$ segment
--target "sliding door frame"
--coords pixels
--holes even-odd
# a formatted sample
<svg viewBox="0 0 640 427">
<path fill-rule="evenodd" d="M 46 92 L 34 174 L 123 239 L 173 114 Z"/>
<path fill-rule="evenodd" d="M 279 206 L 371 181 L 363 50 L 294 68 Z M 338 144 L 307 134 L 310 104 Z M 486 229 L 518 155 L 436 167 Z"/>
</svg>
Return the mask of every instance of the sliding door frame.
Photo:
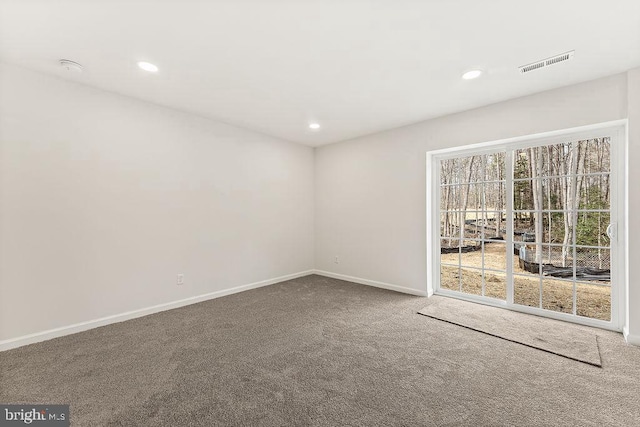
<svg viewBox="0 0 640 427">
<path fill-rule="evenodd" d="M 626 263 L 628 218 L 627 209 L 628 201 L 627 178 L 628 174 L 627 157 L 628 137 L 627 133 L 628 121 L 625 119 L 585 126 L 506 139 L 426 152 L 426 171 L 427 289 L 427 296 L 436 294 L 566 321 L 617 331 L 622 331 L 626 319 L 628 286 L 628 267 Z M 511 153 L 518 149 L 564 143 L 568 138 L 572 141 L 610 136 L 611 169 L 610 173 L 612 194 L 610 209 L 611 224 L 615 224 L 616 239 L 611 241 L 611 317 L 609 321 L 601 320 L 527 306 L 514 304 L 513 279 L 513 256 L 507 256 L 507 291 L 506 300 L 502 300 L 445 289 L 440 287 L 440 160 L 505 151 L 505 171 L 506 209 L 509 214 L 513 209 L 513 161 Z M 514 246 L 513 237 L 513 219 L 507 221 L 506 239 L 506 252 L 512 255 Z"/>
</svg>

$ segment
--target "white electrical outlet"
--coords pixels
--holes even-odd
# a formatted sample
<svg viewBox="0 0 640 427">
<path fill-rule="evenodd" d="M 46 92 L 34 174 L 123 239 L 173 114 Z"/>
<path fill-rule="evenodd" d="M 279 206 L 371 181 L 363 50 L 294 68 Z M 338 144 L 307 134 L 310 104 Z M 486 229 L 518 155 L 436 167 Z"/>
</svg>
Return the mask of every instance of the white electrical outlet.
<svg viewBox="0 0 640 427">
<path fill-rule="evenodd" d="M 334 263 L 338 264 L 340 263 L 339 256 L 335 256 Z"/>
<path fill-rule="evenodd" d="M 183 275 L 182 273 L 177 275 L 177 285 L 179 286 L 184 284 L 184 273 Z"/>
</svg>

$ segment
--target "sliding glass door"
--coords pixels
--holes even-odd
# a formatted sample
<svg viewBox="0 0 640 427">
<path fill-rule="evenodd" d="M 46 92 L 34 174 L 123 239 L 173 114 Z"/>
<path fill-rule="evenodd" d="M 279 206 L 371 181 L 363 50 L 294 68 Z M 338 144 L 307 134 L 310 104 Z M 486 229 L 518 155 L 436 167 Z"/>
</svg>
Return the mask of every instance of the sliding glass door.
<svg viewBox="0 0 640 427">
<path fill-rule="evenodd" d="M 432 156 L 435 182 L 434 225 L 438 230 L 438 242 L 436 292 L 447 295 L 596 326 L 619 329 L 622 291 L 619 270 L 623 258 L 616 232 L 622 200 L 618 179 L 623 132 L 619 126 L 571 133 L 559 136 L 526 139 L 446 152 Z"/>
</svg>

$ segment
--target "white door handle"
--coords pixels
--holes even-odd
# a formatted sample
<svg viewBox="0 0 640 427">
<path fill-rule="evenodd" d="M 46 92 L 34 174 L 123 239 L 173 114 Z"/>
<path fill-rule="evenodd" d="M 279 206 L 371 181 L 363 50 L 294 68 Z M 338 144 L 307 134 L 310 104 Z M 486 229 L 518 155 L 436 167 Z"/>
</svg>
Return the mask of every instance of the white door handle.
<svg viewBox="0 0 640 427">
<path fill-rule="evenodd" d="M 616 239 L 617 233 L 617 228 L 615 223 L 610 223 L 612 224 L 609 224 L 606 230 L 606 233 L 607 235 L 612 241 Z"/>
</svg>

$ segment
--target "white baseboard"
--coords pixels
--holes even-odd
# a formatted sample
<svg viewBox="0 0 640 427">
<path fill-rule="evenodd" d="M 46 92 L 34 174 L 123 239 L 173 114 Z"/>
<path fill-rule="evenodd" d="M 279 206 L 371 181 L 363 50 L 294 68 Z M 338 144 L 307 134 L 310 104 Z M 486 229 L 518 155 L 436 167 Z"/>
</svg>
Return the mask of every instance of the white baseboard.
<svg viewBox="0 0 640 427">
<path fill-rule="evenodd" d="M 273 284 L 280 282 L 314 274 L 314 270 L 310 270 L 265 280 L 209 293 L 180 300 L 109 316 L 31 334 L 0 341 L 0 351 L 4 351 L 31 344 L 55 338 L 72 334 L 107 325 L 141 317 L 159 312 L 173 309 L 200 302 L 225 296 Z"/>
<path fill-rule="evenodd" d="M 352 282 L 395 291 L 408 294 L 420 296 L 427 296 L 427 292 L 414 289 L 382 282 L 366 279 L 346 275 L 320 270 L 314 270 L 314 273 L 320 275 L 328 277 Z"/>
<path fill-rule="evenodd" d="M 628 344 L 636 346 L 640 346 L 640 336 L 630 334 L 628 328 L 624 326 L 623 331 L 623 335 L 625 339 L 625 340 Z"/>
</svg>

